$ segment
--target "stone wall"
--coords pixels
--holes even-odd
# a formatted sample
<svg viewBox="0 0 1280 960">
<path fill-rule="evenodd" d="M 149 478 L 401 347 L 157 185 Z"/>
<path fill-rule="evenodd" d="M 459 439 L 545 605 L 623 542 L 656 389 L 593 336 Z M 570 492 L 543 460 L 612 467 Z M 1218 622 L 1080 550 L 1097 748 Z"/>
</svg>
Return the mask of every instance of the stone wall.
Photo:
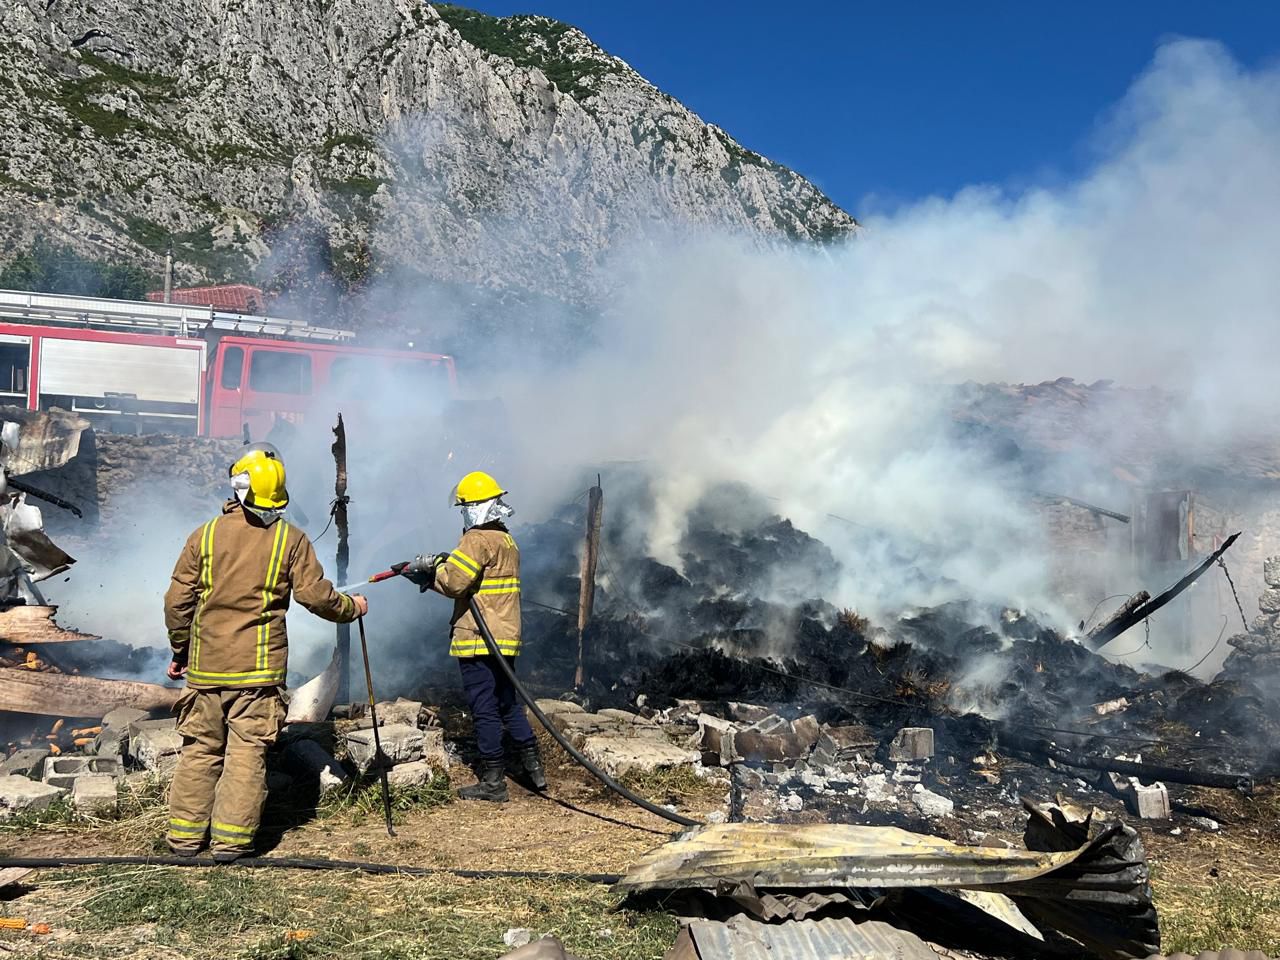
<svg viewBox="0 0 1280 960">
<path fill-rule="evenodd" d="M 48 533 L 55 538 L 61 535 L 81 539 L 92 538 L 97 530 L 114 526 L 126 516 L 144 519 L 149 511 L 162 510 L 168 514 L 207 514 L 228 493 L 227 468 L 242 445 L 241 440 L 159 435 L 134 436 L 96 433 L 87 429 L 81 439 L 80 453 L 61 469 L 28 474 L 22 478 L 39 489 L 55 494 L 79 507 L 85 516 L 79 519 L 66 510 L 41 502 Z"/>
</svg>

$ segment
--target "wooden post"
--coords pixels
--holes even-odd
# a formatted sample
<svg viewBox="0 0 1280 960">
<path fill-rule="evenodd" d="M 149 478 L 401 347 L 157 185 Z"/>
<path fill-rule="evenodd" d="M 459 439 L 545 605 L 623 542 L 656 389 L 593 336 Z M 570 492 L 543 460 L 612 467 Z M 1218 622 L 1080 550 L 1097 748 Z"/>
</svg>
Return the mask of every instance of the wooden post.
<svg viewBox="0 0 1280 960">
<path fill-rule="evenodd" d="M 585 653 L 584 635 L 592 614 L 594 599 L 596 569 L 599 553 L 599 543 L 602 520 L 603 498 L 602 486 L 598 475 L 596 485 L 589 490 L 586 520 L 586 533 L 580 573 L 580 592 L 577 629 L 578 639 L 578 654 L 574 685 L 579 692 L 585 684 L 585 673 L 584 669 Z"/>
<path fill-rule="evenodd" d="M 331 448 L 334 457 L 336 470 L 334 510 L 334 523 L 337 535 L 336 568 L 336 583 L 343 584 L 347 582 L 349 561 L 346 438 L 342 415 L 339 413 L 333 432 L 335 439 Z M 337 655 L 339 663 L 339 681 L 336 699 L 337 703 L 349 703 L 350 644 L 351 634 L 349 624 L 337 624 Z"/>
</svg>

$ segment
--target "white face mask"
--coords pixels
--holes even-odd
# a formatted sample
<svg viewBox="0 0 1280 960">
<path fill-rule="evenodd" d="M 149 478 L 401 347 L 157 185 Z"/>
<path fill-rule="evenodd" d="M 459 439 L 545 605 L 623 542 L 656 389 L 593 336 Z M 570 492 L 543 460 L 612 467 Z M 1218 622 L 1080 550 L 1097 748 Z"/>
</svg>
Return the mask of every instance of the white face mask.
<svg viewBox="0 0 1280 960">
<path fill-rule="evenodd" d="M 502 502 L 500 498 L 494 498 L 489 500 L 474 504 L 465 505 L 461 507 L 464 532 L 474 527 L 500 520 L 504 520 L 513 515 L 514 509 Z"/>
</svg>

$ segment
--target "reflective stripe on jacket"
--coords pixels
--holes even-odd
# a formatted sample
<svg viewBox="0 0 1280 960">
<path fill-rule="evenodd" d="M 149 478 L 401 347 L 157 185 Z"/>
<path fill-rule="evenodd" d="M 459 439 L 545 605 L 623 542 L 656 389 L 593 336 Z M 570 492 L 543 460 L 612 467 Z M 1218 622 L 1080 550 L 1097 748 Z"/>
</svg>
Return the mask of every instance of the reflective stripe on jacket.
<svg viewBox="0 0 1280 960">
<path fill-rule="evenodd" d="M 450 656 L 469 657 L 486 655 L 488 651 L 469 609 L 468 599 L 474 594 L 478 606 L 501 652 L 510 656 L 519 655 L 521 643 L 520 573 L 519 551 L 512 537 L 501 523 L 496 522 L 471 528 L 464 533 L 458 546 L 436 569 L 433 589 L 455 600 L 451 634 Z"/>
<path fill-rule="evenodd" d="M 292 595 L 310 612 L 332 622 L 350 622 L 358 616 L 353 599 L 336 591 L 325 575 L 307 535 L 281 518 L 267 527 L 230 499 L 218 516 L 191 533 L 176 563 L 164 603 L 166 625 L 175 659 L 188 658 L 188 686 L 203 688 L 284 685 L 287 666 L 287 639 L 285 616 Z"/>
</svg>

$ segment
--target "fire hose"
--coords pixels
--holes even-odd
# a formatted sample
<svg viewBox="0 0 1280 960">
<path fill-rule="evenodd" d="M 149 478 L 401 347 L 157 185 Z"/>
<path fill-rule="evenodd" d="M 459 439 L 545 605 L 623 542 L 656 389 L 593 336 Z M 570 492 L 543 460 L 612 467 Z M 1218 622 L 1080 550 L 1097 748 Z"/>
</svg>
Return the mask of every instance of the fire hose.
<svg viewBox="0 0 1280 960">
<path fill-rule="evenodd" d="M 529 709 L 546 730 L 575 761 L 600 781 L 603 785 L 632 803 L 658 816 L 680 825 L 688 827 L 703 826 L 700 822 L 680 815 L 642 798 L 617 782 L 573 746 L 570 742 L 549 720 L 520 682 L 499 649 L 474 597 L 470 597 L 469 607 L 492 658 Z"/>
<path fill-rule="evenodd" d="M 473 595 L 469 600 L 469 608 L 491 657 L 540 724 L 575 761 L 610 790 L 637 806 L 660 817 L 684 827 L 704 826 L 701 822 L 683 816 L 647 800 L 621 785 L 577 749 L 549 720 L 518 679 L 500 650 Z M 391 568 L 374 574 L 366 580 L 338 588 L 341 593 L 367 584 L 381 582 L 403 574 L 408 564 L 398 563 Z"/>
</svg>

